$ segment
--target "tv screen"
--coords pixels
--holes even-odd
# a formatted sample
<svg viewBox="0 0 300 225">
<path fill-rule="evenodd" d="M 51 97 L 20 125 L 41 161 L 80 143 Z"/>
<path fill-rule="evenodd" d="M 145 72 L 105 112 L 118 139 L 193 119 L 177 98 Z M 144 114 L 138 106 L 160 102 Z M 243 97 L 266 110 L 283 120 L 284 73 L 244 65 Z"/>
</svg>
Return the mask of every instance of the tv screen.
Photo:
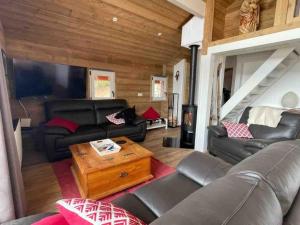
<svg viewBox="0 0 300 225">
<path fill-rule="evenodd" d="M 86 68 L 74 66 L 47 63 L 28 60 L 13 59 L 13 64 L 15 83 L 16 98 L 19 99 L 24 97 L 37 96 L 54 96 L 58 98 L 76 98 L 78 99 L 86 97 Z"/>
</svg>

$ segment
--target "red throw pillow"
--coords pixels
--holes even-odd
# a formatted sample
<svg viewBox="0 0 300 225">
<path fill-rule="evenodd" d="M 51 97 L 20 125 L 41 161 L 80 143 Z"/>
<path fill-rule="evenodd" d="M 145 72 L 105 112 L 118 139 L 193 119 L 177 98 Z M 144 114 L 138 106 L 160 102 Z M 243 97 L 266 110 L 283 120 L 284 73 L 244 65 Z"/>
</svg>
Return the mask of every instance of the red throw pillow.
<svg viewBox="0 0 300 225">
<path fill-rule="evenodd" d="M 60 212 L 65 218 L 69 224 L 76 225 L 121 225 L 119 224 L 126 225 L 146 225 L 143 222 L 122 208 L 116 207 L 113 204 L 104 202 L 91 200 L 87 199 L 65 199 L 57 202 L 57 205 Z"/>
<path fill-rule="evenodd" d="M 249 130 L 247 125 L 242 123 L 224 122 L 222 122 L 227 131 L 228 135 L 228 137 L 233 138 L 247 138 L 252 139 L 253 137 Z"/>
<path fill-rule="evenodd" d="M 57 215 L 50 216 L 43 219 L 37 222 L 32 224 L 33 225 L 69 225 L 69 224 L 64 217 L 60 214 L 55 214 Z"/>
<path fill-rule="evenodd" d="M 65 119 L 57 117 L 47 122 L 49 123 L 45 124 L 50 127 L 62 127 L 68 129 L 70 132 L 75 133 L 79 126 L 79 125 L 74 122 L 70 120 Z"/>
<path fill-rule="evenodd" d="M 146 119 L 151 120 L 155 120 L 160 118 L 160 114 L 152 107 L 151 107 L 149 108 L 148 108 L 146 112 L 143 113 L 145 114 L 141 115 Z"/>
</svg>

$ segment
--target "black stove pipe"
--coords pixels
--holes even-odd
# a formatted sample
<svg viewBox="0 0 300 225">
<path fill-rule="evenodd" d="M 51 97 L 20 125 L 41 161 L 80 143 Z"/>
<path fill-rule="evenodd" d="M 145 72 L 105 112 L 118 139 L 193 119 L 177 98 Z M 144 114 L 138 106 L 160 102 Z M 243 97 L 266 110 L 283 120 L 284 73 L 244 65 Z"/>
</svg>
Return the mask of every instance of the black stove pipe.
<svg viewBox="0 0 300 225">
<path fill-rule="evenodd" d="M 191 52 L 191 57 L 190 74 L 189 92 L 189 99 L 188 103 L 190 106 L 194 105 L 195 95 L 196 76 L 197 70 L 197 63 L 198 51 L 199 45 L 192 45 L 190 46 Z"/>
</svg>

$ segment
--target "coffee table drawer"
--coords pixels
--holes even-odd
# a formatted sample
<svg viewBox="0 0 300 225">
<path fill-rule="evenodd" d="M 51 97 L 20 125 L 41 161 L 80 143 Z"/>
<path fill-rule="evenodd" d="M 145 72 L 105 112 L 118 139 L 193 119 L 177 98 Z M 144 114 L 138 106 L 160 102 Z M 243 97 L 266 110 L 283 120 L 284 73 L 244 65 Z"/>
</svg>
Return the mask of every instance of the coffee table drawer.
<svg viewBox="0 0 300 225">
<path fill-rule="evenodd" d="M 150 179 L 154 176 L 151 175 L 151 159 L 150 157 L 113 167 L 103 170 L 87 174 L 87 187 L 88 191 L 87 196 L 89 198 L 100 198 L 135 185 L 142 182 Z"/>
</svg>

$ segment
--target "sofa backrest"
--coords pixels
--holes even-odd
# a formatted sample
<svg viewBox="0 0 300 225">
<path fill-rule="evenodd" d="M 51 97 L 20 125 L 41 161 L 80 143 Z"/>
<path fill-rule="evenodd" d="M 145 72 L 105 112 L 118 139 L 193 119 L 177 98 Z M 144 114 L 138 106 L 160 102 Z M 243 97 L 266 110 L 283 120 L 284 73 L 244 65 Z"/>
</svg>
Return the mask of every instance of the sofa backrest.
<svg viewBox="0 0 300 225">
<path fill-rule="evenodd" d="M 166 224 L 179 225 L 187 224 L 210 225 L 239 225 L 243 224 L 252 225 L 300 225 L 300 198 L 299 194 L 300 180 L 300 140 L 275 143 L 269 146 L 231 168 L 225 176 L 210 183 L 206 186 L 195 192 L 164 215 L 152 223 L 154 225 Z"/>
<path fill-rule="evenodd" d="M 127 108 L 127 104 L 126 100 L 116 99 L 111 100 L 58 100 L 50 101 L 45 103 L 45 112 L 47 121 L 55 117 L 59 117 L 71 120 L 75 122 L 80 125 L 92 125 L 101 124 L 107 122 L 106 116 L 115 112 L 121 111 L 123 109 Z"/>
<path fill-rule="evenodd" d="M 165 214 L 150 224 L 153 225 L 163 225 L 167 224 L 178 225 L 194 224 L 201 225 L 282 225 L 282 214 L 280 205 L 274 193 L 267 183 L 258 177 L 250 177 L 242 175 L 232 174 L 234 175 L 228 175 L 213 182 L 195 192 L 188 197 Z"/>
<path fill-rule="evenodd" d="M 259 125 L 255 125 L 253 124 L 249 126 L 250 131 L 254 138 L 259 139 L 283 139 L 281 138 L 290 139 L 295 139 L 299 137 L 300 131 L 300 114 L 293 113 L 289 112 L 282 112 L 282 117 L 277 127 L 275 128 Z M 249 117 L 249 113 L 251 109 L 251 107 L 247 107 L 243 113 L 240 120 L 240 123 L 247 123 Z"/>
<path fill-rule="evenodd" d="M 96 118 L 95 114 L 93 101 L 89 100 L 53 100 L 55 101 L 50 101 L 45 103 L 45 112 L 47 121 L 52 119 L 56 117 L 59 117 L 73 121 L 80 125 L 92 125 L 96 124 Z"/>
<path fill-rule="evenodd" d="M 113 100 L 102 100 L 94 101 L 95 112 L 96 116 L 97 124 L 102 124 L 108 122 L 106 116 L 116 112 L 118 112 L 128 107 L 127 101 L 122 99 L 117 99 Z"/>
<path fill-rule="evenodd" d="M 256 174 L 266 181 L 270 186 L 273 190 L 277 197 L 281 205 L 284 216 L 287 214 L 299 190 L 300 184 L 300 139 L 295 141 L 289 141 L 281 142 L 273 144 L 251 156 L 241 162 L 233 167 L 229 170 L 228 174 L 247 173 Z"/>
</svg>

